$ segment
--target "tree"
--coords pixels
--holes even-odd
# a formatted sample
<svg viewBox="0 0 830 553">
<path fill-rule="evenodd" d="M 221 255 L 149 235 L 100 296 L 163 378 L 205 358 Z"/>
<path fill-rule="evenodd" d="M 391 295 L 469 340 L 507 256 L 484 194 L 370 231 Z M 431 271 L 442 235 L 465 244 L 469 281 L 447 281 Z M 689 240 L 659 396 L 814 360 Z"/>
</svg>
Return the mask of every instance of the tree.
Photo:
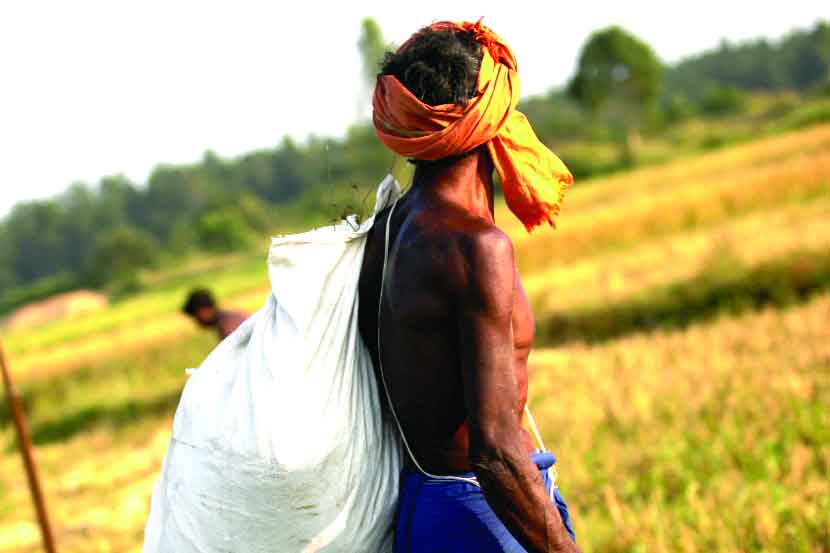
<svg viewBox="0 0 830 553">
<path fill-rule="evenodd" d="M 817 44 L 817 48 L 820 58 L 823 63 L 823 75 L 819 77 L 821 82 L 823 82 L 825 86 L 830 85 L 830 22 L 825 21 L 818 24 L 813 32 L 813 37 Z"/>
<path fill-rule="evenodd" d="M 139 229 L 123 226 L 106 233 L 98 234 L 91 252 L 87 270 L 91 276 L 91 280 L 101 283 L 117 280 L 131 283 L 137 279 L 135 274 L 138 269 L 153 265 L 157 258 L 158 245 L 150 234 Z"/>
<path fill-rule="evenodd" d="M 815 29 L 808 33 L 793 33 L 783 44 L 784 63 L 789 81 L 795 89 L 807 89 L 826 82 L 830 79 L 830 24 L 824 22 L 817 25 Z"/>
<path fill-rule="evenodd" d="M 12 265 L 14 259 L 12 249 L 12 245 L 9 240 L 5 222 L 0 221 L 0 290 L 8 290 L 17 284 L 15 274 Z"/>
<path fill-rule="evenodd" d="M 72 264 L 76 260 L 68 259 L 61 226 L 65 218 L 60 203 L 56 200 L 24 202 L 15 206 L 5 222 L 4 238 L 9 246 L 10 267 L 19 283 L 27 283 L 49 275 L 56 274 L 67 269 L 67 264 Z"/>
<path fill-rule="evenodd" d="M 289 136 L 285 136 L 277 150 L 271 156 L 272 169 L 274 177 L 271 187 L 275 200 L 285 202 L 293 200 L 312 183 L 306 178 L 305 172 L 312 169 L 316 166 L 313 160 L 306 159 L 303 151 Z"/>
<path fill-rule="evenodd" d="M 776 41 L 757 39 L 735 44 L 724 40 L 717 49 L 692 56 L 676 64 L 667 70 L 663 90 L 669 96 L 679 93 L 686 95 L 693 103 L 699 103 L 714 86 L 750 90 L 790 90 L 808 91 L 830 81 L 830 22 L 818 22 L 814 28 L 795 31 Z"/>
<path fill-rule="evenodd" d="M 361 33 L 358 42 L 358 49 L 362 58 L 363 73 L 365 81 L 370 87 L 374 86 L 375 80 L 379 72 L 382 60 L 388 47 L 384 40 L 382 32 L 379 25 L 375 19 L 371 17 L 365 17 L 361 23 Z"/>
<path fill-rule="evenodd" d="M 708 115 L 719 116 L 741 112 L 746 108 L 747 102 L 745 93 L 739 89 L 734 87 L 712 86 L 707 91 L 701 102 L 701 106 L 702 112 Z"/>
<path fill-rule="evenodd" d="M 243 194 L 236 202 L 237 208 L 243 219 L 247 227 L 263 236 L 270 231 L 274 225 L 269 216 L 269 212 L 264 205 L 262 200 L 250 194 Z"/>
<path fill-rule="evenodd" d="M 625 156 L 633 156 L 633 149 L 638 138 L 638 127 L 646 112 L 652 107 L 659 94 L 663 69 L 662 65 L 650 47 L 638 38 L 619 27 L 613 26 L 594 33 L 583 47 L 580 55 L 576 74 L 568 85 L 568 92 L 592 114 L 596 115 L 602 112 L 619 130 Z"/>
<path fill-rule="evenodd" d="M 246 223 L 244 217 L 238 209 L 233 207 L 228 207 L 203 214 L 197 224 L 197 231 L 200 242 L 203 248 L 213 251 L 227 252 L 247 248 L 252 243 L 252 235 L 250 227 Z"/>
<path fill-rule="evenodd" d="M 368 98 L 371 94 L 385 54 L 392 46 L 384 41 L 383 35 L 379 25 L 373 17 L 365 17 L 361 23 L 361 33 L 357 43 L 358 50 L 362 61 L 362 69 L 364 86 L 358 101 L 358 115 L 366 115 L 369 106 Z"/>
</svg>

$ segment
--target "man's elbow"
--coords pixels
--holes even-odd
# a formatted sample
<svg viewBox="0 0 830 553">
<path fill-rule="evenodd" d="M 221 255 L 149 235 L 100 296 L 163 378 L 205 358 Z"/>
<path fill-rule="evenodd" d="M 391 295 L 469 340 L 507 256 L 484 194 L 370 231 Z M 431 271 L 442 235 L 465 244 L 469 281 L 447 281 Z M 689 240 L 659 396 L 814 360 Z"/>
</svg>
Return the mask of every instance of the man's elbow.
<svg viewBox="0 0 830 553">
<path fill-rule="evenodd" d="M 470 456 L 471 467 L 480 480 L 491 481 L 501 481 L 509 477 L 514 472 L 512 468 L 516 463 L 516 456 L 520 449 L 518 441 L 512 432 L 498 432 L 492 431 L 480 433 L 479 437 L 471 443 Z"/>
</svg>

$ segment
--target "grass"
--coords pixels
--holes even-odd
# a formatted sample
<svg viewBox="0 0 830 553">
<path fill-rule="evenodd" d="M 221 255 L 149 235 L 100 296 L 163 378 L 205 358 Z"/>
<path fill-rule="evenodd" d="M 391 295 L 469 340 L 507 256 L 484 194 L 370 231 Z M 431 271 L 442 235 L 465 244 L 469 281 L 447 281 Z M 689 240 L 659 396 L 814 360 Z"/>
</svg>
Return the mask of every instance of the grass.
<svg viewBox="0 0 830 553">
<path fill-rule="evenodd" d="M 540 347 L 531 357 L 531 403 L 546 440 L 559 457 L 560 486 L 571 504 L 583 552 L 785 551 L 830 553 L 830 278 L 830 124 L 578 185 L 571 193 L 558 231 L 527 235 L 499 209 L 499 218 L 515 239 L 524 280 L 537 315 Z M 215 341 L 175 313 L 184 290 L 195 283 L 217 284 L 231 304 L 253 308 L 261 304 L 267 284 L 263 257 L 205 260 L 171 274 L 154 276 L 154 289 L 84 319 L 57 322 L 31 333 L 8 335 L 9 354 L 25 403 L 62 552 L 139 551 L 149 498 L 169 437 L 170 420 L 188 367 L 197 365 Z M 38 537 L 6 409 L 0 411 L 0 551 L 39 552 Z"/>
<path fill-rule="evenodd" d="M 129 358 L 129 363 L 124 357 L 116 356 L 89 363 L 60 378 L 23 381 L 18 387 L 28 416 L 33 441 L 37 444 L 60 442 L 95 427 L 105 426 L 117 429 L 146 418 L 168 417 L 175 408 L 185 379 L 185 368 L 198 366 L 215 341 L 211 333 L 198 333 L 180 340 L 172 349 L 167 343 L 147 347 Z M 0 406 L 0 425 L 7 426 L 11 423 L 8 407 L 5 403 Z"/>
<path fill-rule="evenodd" d="M 578 310 L 601 304 L 615 304 L 629 299 L 641 291 L 690 280 L 720 258 L 727 257 L 747 266 L 752 266 L 782 257 L 795 250 L 830 250 L 830 238 L 826 223 L 830 218 L 830 197 L 801 205 L 781 206 L 772 211 L 758 212 L 732 218 L 714 225 L 642 241 L 629 247 L 584 256 L 569 262 L 550 263 L 549 267 L 523 277 L 523 284 L 538 314 Z M 571 294 L 569 290 L 580 290 L 580 294 Z"/>
<path fill-rule="evenodd" d="M 600 341 L 638 331 L 665 328 L 683 327 L 691 322 L 704 320 L 726 312 L 735 314 L 768 306 L 783 307 L 802 301 L 818 293 L 830 291 L 830 248 L 816 251 L 795 251 L 781 258 L 750 267 L 729 256 L 714 258 L 700 273 L 689 279 L 650 289 L 646 288 L 631 298 L 618 303 L 598 305 L 545 316 L 537 322 L 537 340 L 544 345 L 560 344 L 572 340 Z"/>
<path fill-rule="evenodd" d="M 815 251 L 797 251 L 755 266 L 744 266 L 740 261 L 727 257 L 715 257 L 704 270 L 691 279 L 641 291 L 634 297 L 611 304 L 589 305 L 560 313 L 554 312 L 541 316 L 537 322 L 537 343 L 541 346 L 556 345 L 575 340 L 596 342 L 644 330 L 679 327 L 727 313 L 738 313 L 771 305 L 781 307 L 800 302 L 822 291 L 830 291 L 830 249 Z M 149 347 L 125 364 L 119 356 L 77 368 L 64 378 L 27 380 L 21 387 L 21 394 L 29 416 L 34 443 L 41 444 L 64 440 L 95 426 L 106 425 L 118 428 L 143 418 L 166 416 L 175 408 L 183 380 L 183 369 L 200 363 L 203 352 L 210 350 L 214 337 L 208 333 L 198 333 L 180 340 L 172 350 L 167 343 Z M 8 408 L 4 403 L 0 408 L 0 425 L 8 425 L 10 421 Z"/>
<path fill-rule="evenodd" d="M 816 198 L 830 196 L 830 143 L 827 149 L 813 154 L 805 154 L 771 165 L 746 167 L 737 174 L 730 172 L 700 180 L 690 179 L 683 184 L 669 188 L 657 186 L 634 193 L 621 183 L 616 190 L 603 181 L 597 188 L 608 200 L 586 204 L 575 189 L 572 195 L 580 200 L 571 202 L 577 206 L 567 208 L 554 240 L 550 233 L 539 232 L 519 239 L 515 245 L 521 270 L 533 273 L 552 263 L 572 260 L 604 250 L 626 247 L 648 239 L 712 225 L 747 213 L 773 210 L 782 205 L 808 202 Z M 594 196 L 599 192 L 592 190 L 585 195 Z"/>
<path fill-rule="evenodd" d="M 532 358 L 531 402 L 548 444 L 559 455 L 559 485 L 571 504 L 583 551 L 826 551 L 827 463 L 830 457 L 830 333 L 826 324 L 830 298 L 823 294 L 804 304 L 693 324 L 684 330 L 636 334 L 594 345 L 578 344 L 537 351 Z M 148 497 L 168 438 L 169 418 L 155 416 L 135 418 L 129 425 L 99 425 L 38 449 L 63 551 L 138 550 Z M 23 552 L 39 550 L 29 508 L 16 457 L 0 457 L 0 546 Z"/>
<path fill-rule="evenodd" d="M 178 310 L 188 290 L 197 286 L 210 286 L 219 296 L 232 296 L 267 287 L 267 275 L 265 269 L 266 254 L 244 257 L 238 260 L 232 257 L 221 267 L 207 263 L 197 264 L 195 270 L 181 269 L 163 277 L 157 277 L 153 283 L 152 291 L 118 302 L 116 308 L 94 316 L 70 321 L 61 320 L 33 330 L 11 331 L 6 336 L 9 353 L 18 355 L 37 350 L 122 328 L 130 324 L 156 319 L 161 315 L 169 314 Z"/>
<path fill-rule="evenodd" d="M 763 551 L 828 552 L 830 541 L 828 520 L 830 463 L 830 329 L 827 324 L 830 300 L 825 293 L 803 305 L 782 309 L 769 309 L 692 325 L 684 330 L 639 333 L 600 344 L 574 344 L 535 354 L 530 401 L 544 428 L 548 445 L 559 453 L 560 488 L 575 507 L 575 518 L 585 551 L 619 552 L 642 551 Z"/>
</svg>

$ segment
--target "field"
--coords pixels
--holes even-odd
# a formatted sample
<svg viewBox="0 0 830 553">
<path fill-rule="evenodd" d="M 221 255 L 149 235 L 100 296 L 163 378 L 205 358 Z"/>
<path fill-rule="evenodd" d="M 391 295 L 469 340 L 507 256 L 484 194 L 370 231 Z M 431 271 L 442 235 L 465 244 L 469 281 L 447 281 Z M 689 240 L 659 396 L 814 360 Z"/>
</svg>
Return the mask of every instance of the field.
<svg viewBox="0 0 830 553">
<path fill-rule="evenodd" d="M 580 545 L 585 552 L 696 552 L 780 551 L 830 553 L 830 125 L 821 125 L 605 178 L 578 183 L 570 193 L 557 230 L 527 235 L 501 205 L 496 219 L 513 236 L 523 278 L 537 315 L 538 341 L 532 359 L 530 400 L 548 446 L 558 454 L 559 485 L 572 507 Z M 150 492 L 168 441 L 170 421 L 188 368 L 197 365 L 215 341 L 175 313 L 184 293 L 192 284 L 209 284 L 230 304 L 254 310 L 268 293 L 263 256 L 219 258 L 160 276 L 153 291 L 116 303 L 106 311 L 4 335 L 4 343 L 24 398 L 61 552 L 139 551 Z M 38 534 L 5 404 L 0 411 L 0 551 L 40 552 Z"/>
</svg>

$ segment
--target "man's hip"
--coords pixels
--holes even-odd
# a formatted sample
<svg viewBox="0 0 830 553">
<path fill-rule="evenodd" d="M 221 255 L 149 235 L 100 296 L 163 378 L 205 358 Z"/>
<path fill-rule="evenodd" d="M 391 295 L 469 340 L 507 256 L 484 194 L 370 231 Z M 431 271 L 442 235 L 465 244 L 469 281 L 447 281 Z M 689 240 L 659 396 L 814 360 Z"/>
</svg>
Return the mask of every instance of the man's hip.
<svg viewBox="0 0 830 553">
<path fill-rule="evenodd" d="M 481 489 L 474 484 L 455 480 L 434 479 L 406 468 L 400 475 L 400 490 L 396 520 L 395 553 L 460 553 L 464 552 L 485 553 L 525 553 L 525 549 L 517 542 L 487 503 Z M 546 452 L 534 453 L 532 459 L 541 472 L 548 494 L 557 507 L 561 517 L 571 537 L 575 537 L 567 506 L 550 476 L 548 469 L 556 462 L 553 454 Z M 458 476 L 475 479 L 474 473 L 466 473 Z"/>
</svg>

